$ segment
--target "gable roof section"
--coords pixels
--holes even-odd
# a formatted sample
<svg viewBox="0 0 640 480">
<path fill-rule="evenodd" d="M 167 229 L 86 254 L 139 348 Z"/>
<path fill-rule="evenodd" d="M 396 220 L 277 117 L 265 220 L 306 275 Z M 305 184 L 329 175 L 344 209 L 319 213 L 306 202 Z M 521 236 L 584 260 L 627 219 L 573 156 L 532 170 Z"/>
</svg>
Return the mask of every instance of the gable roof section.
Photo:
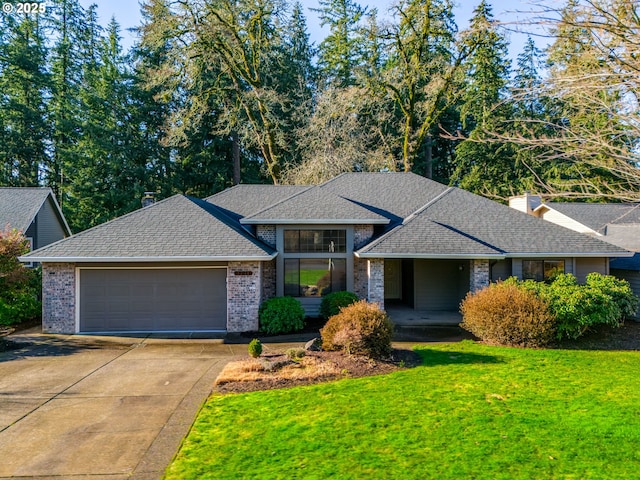
<svg viewBox="0 0 640 480">
<path fill-rule="evenodd" d="M 25 232 L 29 228 L 44 204 L 49 198 L 55 208 L 54 209 L 59 220 L 67 234 L 71 235 L 70 229 L 50 188 L 32 187 L 0 187 L 0 229 L 3 229 L 7 224 L 12 228 Z"/>
<path fill-rule="evenodd" d="M 381 224 L 385 225 L 389 223 L 388 218 L 345 197 L 323 189 L 322 185 L 309 188 L 266 208 L 261 211 L 243 218 L 239 223 L 248 224 L 297 224 L 301 223 L 310 224 Z"/>
<path fill-rule="evenodd" d="M 450 257 L 461 258 L 520 257 L 601 256 L 625 256 L 631 254 L 620 248 L 587 235 L 581 234 L 515 210 L 509 207 L 457 188 L 452 187 L 417 212 L 413 218 L 408 218 L 403 224 L 357 252 L 361 257 L 391 256 L 397 253 L 406 253 L 408 257 L 438 258 L 444 256 L 437 251 L 448 252 Z M 402 247 L 403 242 L 409 243 L 406 247 Z M 404 252 L 397 250 L 404 248 Z"/>
<path fill-rule="evenodd" d="M 27 254 L 20 260 L 42 262 L 70 262 L 197 261 L 258 260 L 268 260 L 276 256 L 274 251 L 251 236 L 241 228 L 219 208 L 204 201 L 181 195 L 177 195 L 152 205 L 138 210 Z"/>
<path fill-rule="evenodd" d="M 205 200 L 222 208 L 231 216 L 237 219 L 253 214 L 260 211 L 266 207 L 272 205 L 312 187 L 308 186 L 292 185 L 271 185 L 239 184 L 206 198 Z"/>
<path fill-rule="evenodd" d="M 611 224 L 640 224 L 640 204 L 624 204 L 620 203 L 616 204 L 610 203 L 603 204 L 593 203 L 574 203 L 550 202 L 542 205 L 557 211 L 577 221 L 599 233 L 604 233 L 606 225 Z"/>
</svg>

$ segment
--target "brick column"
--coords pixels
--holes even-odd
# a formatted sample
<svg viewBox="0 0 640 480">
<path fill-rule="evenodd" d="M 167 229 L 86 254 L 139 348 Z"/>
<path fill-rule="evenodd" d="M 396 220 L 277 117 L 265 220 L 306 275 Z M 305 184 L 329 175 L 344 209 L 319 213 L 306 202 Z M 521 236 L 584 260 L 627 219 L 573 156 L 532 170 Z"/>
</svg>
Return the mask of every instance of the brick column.
<svg viewBox="0 0 640 480">
<path fill-rule="evenodd" d="M 489 269 L 489 259 L 475 259 L 470 261 L 470 292 L 474 293 L 479 290 L 488 286 L 490 282 Z"/>
<path fill-rule="evenodd" d="M 378 303 L 381 309 L 384 309 L 384 259 L 369 259 L 368 262 L 367 274 L 368 278 L 368 301 L 374 303 Z"/>
<path fill-rule="evenodd" d="M 43 263 L 42 268 L 42 330 L 46 333 L 69 334 L 76 333 L 76 326 L 75 315 L 76 311 L 75 298 L 76 288 L 75 265 L 66 263 Z"/>
<path fill-rule="evenodd" d="M 262 267 L 261 262 L 228 262 L 227 291 L 227 332 L 236 332 L 257 331 L 259 327 L 258 320 L 258 311 L 260 303 L 262 291 L 261 285 L 262 275 Z"/>
</svg>

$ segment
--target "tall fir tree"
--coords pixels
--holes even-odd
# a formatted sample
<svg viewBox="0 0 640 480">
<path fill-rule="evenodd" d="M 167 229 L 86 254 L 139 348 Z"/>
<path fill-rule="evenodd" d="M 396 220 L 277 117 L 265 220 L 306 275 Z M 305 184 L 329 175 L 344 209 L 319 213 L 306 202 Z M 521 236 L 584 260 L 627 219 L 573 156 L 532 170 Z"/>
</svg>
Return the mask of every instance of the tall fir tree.
<svg viewBox="0 0 640 480">
<path fill-rule="evenodd" d="M 3 129 L 0 133 L 0 184 L 12 186 L 38 186 L 49 160 L 47 145 L 49 137 L 49 127 L 47 119 L 46 99 L 50 91 L 50 79 L 47 69 L 47 51 L 44 38 L 44 23 L 41 13 L 19 14 L 0 15 L 2 38 L 0 46 L 0 103 L 0 125 Z"/>
<path fill-rule="evenodd" d="M 504 198 L 518 192 L 518 181 L 522 172 L 517 171 L 513 146 L 508 143 L 487 141 L 487 131 L 493 130 L 495 126 L 512 116 L 510 103 L 505 102 L 510 71 L 510 62 L 508 58 L 508 44 L 505 38 L 499 31 L 492 14 L 492 7 L 483 0 L 475 9 L 465 41 L 474 46 L 473 52 L 464 63 L 464 93 L 461 98 L 460 115 L 462 129 L 467 138 L 456 147 L 456 169 L 451 181 L 464 189 L 496 198 Z"/>
<path fill-rule="evenodd" d="M 361 48 L 363 42 L 361 27 L 361 22 L 366 12 L 365 8 L 353 0 L 319 0 L 319 8 L 314 9 L 318 14 L 321 26 L 329 26 L 329 33 L 320 43 L 318 53 L 318 65 L 325 85 L 339 88 L 351 86 L 356 83 L 355 71 L 362 64 L 364 53 Z"/>
</svg>

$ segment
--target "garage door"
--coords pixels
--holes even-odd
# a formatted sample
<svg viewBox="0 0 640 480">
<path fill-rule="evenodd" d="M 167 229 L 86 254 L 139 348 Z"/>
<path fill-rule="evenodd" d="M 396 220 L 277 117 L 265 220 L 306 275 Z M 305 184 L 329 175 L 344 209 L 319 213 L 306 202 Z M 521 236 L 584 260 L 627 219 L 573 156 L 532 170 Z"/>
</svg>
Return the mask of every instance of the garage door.
<svg viewBox="0 0 640 480">
<path fill-rule="evenodd" d="M 79 315 L 81 332 L 135 331 L 165 331 L 226 330 L 226 268 L 210 268 L 188 269 L 80 269 Z"/>
</svg>

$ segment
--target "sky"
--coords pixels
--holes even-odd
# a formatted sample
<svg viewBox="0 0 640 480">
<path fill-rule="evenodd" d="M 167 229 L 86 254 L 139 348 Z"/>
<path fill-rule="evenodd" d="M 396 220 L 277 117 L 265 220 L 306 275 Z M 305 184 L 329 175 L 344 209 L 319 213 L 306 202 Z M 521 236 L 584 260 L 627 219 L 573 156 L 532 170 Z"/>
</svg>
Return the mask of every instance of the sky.
<svg viewBox="0 0 640 480">
<path fill-rule="evenodd" d="M 124 49 L 128 50 L 135 40 L 135 35 L 127 30 L 139 25 L 141 17 L 139 4 L 137 0 L 79 0 L 82 6 L 86 7 L 95 3 L 98 7 L 99 22 L 103 25 L 107 25 L 113 16 L 121 26 L 122 41 Z M 536 9 L 531 4 L 531 0 L 488 0 L 493 8 L 493 15 L 499 21 L 508 23 L 527 18 L 527 13 Z M 310 9 L 319 7 L 317 0 L 300 0 L 304 8 L 311 39 L 317 46 L 328 32 L 328 27 L 321 28 L 316 13 Z M 481 0 L 457 0 L 454 12 L 457 25 L 459 29 L 465 28 L 475 8 Z M 527 35 L 516 33 L 509 33 L 510 55 L 514 60 L 521 51 Z M 358 3 L 369 8 L 378 8 L 379 19 L 382 19 L 394 0 L 360 0 Z M 545 47 L 547 42 L 543 39 L 533 38 L 541 49 Z"/>
</svg>

